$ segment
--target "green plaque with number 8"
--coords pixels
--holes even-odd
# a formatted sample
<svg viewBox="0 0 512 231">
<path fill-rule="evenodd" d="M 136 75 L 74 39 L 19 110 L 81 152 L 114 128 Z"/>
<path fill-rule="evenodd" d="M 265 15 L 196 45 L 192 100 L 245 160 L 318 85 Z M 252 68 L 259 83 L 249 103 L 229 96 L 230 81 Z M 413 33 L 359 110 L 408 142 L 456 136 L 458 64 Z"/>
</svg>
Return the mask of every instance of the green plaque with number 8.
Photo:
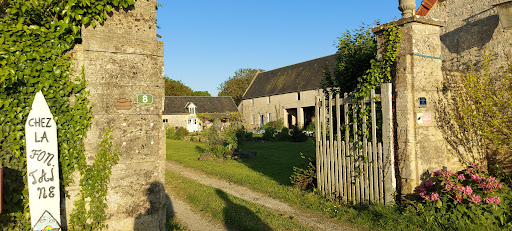
<svg viewBox="0 0 512 231">
<path fill-rule="evenodd" d="M 140 104 L 152 104 L 153 102 L 153 96 L 150 94 L 137 94 L 137 102 Z"/>
</svg>

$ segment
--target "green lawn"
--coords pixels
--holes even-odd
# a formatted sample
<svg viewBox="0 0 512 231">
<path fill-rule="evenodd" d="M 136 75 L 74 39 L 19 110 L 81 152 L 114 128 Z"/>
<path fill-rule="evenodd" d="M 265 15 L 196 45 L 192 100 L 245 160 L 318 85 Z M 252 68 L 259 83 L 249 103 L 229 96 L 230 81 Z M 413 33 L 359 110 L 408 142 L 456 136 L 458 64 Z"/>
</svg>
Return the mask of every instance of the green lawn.
<svg viewBox="0 0 512 231">
<path fill-rule="evenodd" d="M 303 195 L 312 193 L 302 191 L 292 187 L 289 178 L 293 171 L 293 166 L 307 166 L 307 161 L 299 156 L 302 149 L 304 154 L 309 156 L 314 155 L 314 144 L 310 143 L 279 142 L 251 143 L 241 145 L 242 150 L 253 151 L 258 151 L 258 157 L 254 159 L 244 160 L 210 161 L 199 161 L 198 158 L 201 154 L 199 149 L 204 148 L 204 144 L 199 142 L 167 140 L 167 158 L 178 162 L 184 165 L 201 170 L 207 173 L 253 189 L 261 192 L 273 197 L 304 206 L 312 206 L 316 207 L 321 198 L 302 197 Z"/>
<path fill-rule="evenodd" d="M 203 171 L 208 174 L 239 184 L 260 192 L 271 197 L 276 198 L 302 209 L 315 216 L 320 214 L 359 225 L 364 229 L 387 230 L 428 230 L 444 230 L 434 225 L 425 223 L 423 218 L 416 216 L 415 212 L 402 210 L 397 208 L 378 205 L 358 205 L 354 206 L 342 205 L 324 198 L 315 192 L 302 191 L 292 187 L 289 178 L 293 171 L 293 166 L 303 167 L 307 166 L 307 161 L 299 156 L 300 151 L 306 156 L 314 156 L 314 143 L 274 142 L 258 142 L 243 144 L 240 148 L 247 151 L 258 151 L 257 158 L 249 160 L 199 161 L 200 150 L 205 147 L 203 143 L 198 142 L 167 140 L 167 159 L 175 161 L 187 166 Z"/>
<path fill-rule="evenodd" d="M 292 185 L 289 178 L 292 175 L 294 166 L 304 168 L 307 166 L 309 160 L 301 158 L 300 153 L 302 153 L 306 157 L 310 157 L 314 160 L 315 152 L 315 144 L 312 142 L 297 143 L 293 142 L 270 142 L 262 143 L 256 142 L 258 143 L 250 143 L 242 144 L 240 148 L 245 151 L 257 151 L 258 155 L 256 159 L 244 159 L 239 161 L 254 171 L 261 173 L 277 182 L 278 183 L 284 185 Z"/>
</svg>

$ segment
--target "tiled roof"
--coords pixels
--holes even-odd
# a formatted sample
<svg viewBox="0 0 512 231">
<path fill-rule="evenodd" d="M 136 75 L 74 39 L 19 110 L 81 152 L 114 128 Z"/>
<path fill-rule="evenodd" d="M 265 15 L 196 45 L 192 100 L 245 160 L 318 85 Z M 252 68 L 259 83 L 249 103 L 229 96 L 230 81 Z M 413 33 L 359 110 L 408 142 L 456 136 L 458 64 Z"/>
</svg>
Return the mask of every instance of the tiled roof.
<svg viewBox="0 0 512 231">
<path fill-rule="evenodd" d="M 327 67 L 330 69 L 336 64 L 336 55 L 334 54 L 328 56 L 280 68 L 260 73 L 256 76 L 243 97 L 245 99 L 281 94 L 300 91 L 316 89 L 320 88 L 321 81 L 324 77 L 323 69 Z"/>
<path fill-rule="evenodd" d="M 164 115 L 179 114 L 189 114 L 188 108 L 186 108 L 187 104 L 191 102 L 196 106 L 196 114 L 203 113 L 218 113 L 233 112 L 237 112 L 238 110 L 235 104 L 230 96 L 213 97 L 207 96 L 166 96 L 164 104 Z"/>
<path fill-rule="evenodd" d="M 438 1 L 436 0 L 423 0 L 421 4 L 416 12 L 416 15 L 422 16 L 426 16 L 435 4 Z"/>
</svg>

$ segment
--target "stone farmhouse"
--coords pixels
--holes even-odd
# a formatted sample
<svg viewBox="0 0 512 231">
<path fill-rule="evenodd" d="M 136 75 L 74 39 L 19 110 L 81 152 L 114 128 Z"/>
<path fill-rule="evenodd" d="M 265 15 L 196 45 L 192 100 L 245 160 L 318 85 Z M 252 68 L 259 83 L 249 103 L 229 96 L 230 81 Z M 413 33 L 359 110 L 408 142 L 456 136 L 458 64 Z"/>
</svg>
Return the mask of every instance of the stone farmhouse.
<svg viewBox="0 0 512 231">
<path fill-rule="evenodd" d="M 213 120 L 218 119 L 223 120 L 221 119 L 230 113 L 239 112 L 232 98 L 228 96 L 217 97 L 203 96 L 165 96 L 164 109 L 162 117 L 164 125 L 170 127 L 184 127 L 190 132 L 199 132 L 211 126 Z M 198 114 L 202 114 L 207 113 L 207 121 L 203 122 L 198 118 Z"/>
<path fill-rule="evenodd" d="M 256 129 L 269 122 L 281 119 L 286 127 L 297 126 L 301 128 L 307 126 L 314 121 L 315 111 L 315 98 L 318 94 L 323 76 L 323 68 L 332 68 L 336 62 L 336 54 L 328 56 L 259 73 L 255 77 L 246 91 L 238 108 L 243 113 L 244 125 L 249 129 Z"/>
</svg>

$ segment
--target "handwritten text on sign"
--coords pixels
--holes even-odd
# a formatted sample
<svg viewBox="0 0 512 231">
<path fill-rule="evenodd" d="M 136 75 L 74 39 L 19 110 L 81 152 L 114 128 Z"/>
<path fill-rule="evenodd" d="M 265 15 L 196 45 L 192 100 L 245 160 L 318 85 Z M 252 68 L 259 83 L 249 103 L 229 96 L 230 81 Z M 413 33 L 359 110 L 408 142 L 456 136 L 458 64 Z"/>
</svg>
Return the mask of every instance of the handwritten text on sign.
<svg viewBox="0 0 512 231">
<path fill-rule="evenodd" d="M 40 219 L 46 211 L 60 224 L 60 206 L 59 175 L 58 154 L 57 131 L 56 124 L 50 110 L 42 93 L 38 91 L 32 105 L 32 109 L 27 120 L 25 129 L 26 135 L 27 171 L 29 190 L 29 203 L 31 214 L 31 221 L 32 227 L 36 227 L 37 222 L 46 219 Z"/>
</svg>

